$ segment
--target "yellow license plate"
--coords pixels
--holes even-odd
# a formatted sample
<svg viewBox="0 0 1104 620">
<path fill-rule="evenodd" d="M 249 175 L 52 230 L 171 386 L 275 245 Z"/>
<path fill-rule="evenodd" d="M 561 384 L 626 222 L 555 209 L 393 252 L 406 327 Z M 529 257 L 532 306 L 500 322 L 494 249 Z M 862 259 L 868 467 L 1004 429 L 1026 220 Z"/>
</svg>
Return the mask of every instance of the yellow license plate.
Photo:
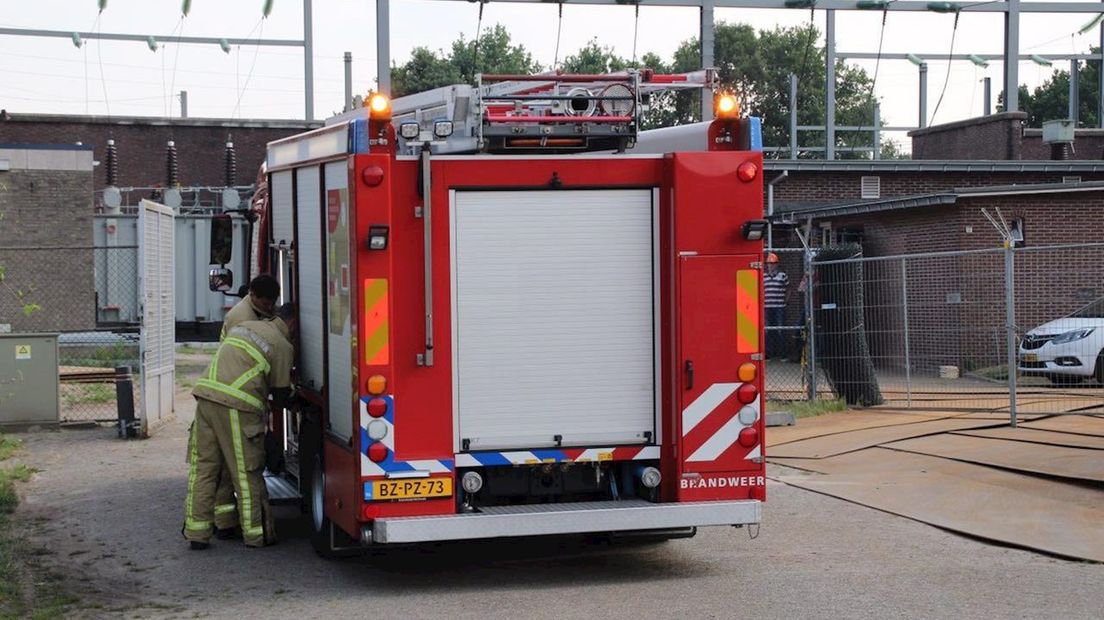
<svg viewBox="0 0 1104 620">
<path fill-rule="evenodd" d="M 420 479 L 407 479 L 380 481 L 375 481 L 365 484 L 365 501 L 375 501 L 421 499 L 452 496 L 452 478 L 422 478 Z"/>
<path fill-rule="evenodd" d="M 1023 362 L 1029 362 L 1033 363 L 1038 361 L 1038 354 L 1023 354 Z"/>
</svg>

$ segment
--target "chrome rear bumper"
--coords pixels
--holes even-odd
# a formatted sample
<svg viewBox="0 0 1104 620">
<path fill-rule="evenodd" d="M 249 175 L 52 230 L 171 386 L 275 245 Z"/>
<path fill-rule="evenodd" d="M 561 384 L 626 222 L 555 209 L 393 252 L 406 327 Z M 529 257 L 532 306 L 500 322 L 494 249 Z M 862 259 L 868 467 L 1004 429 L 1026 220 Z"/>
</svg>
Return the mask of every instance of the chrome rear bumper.
<svg viewBox="0 0 1104 620">
<path fill-rule="evenodd" d="M 646 530 L 724 525 L 740 525 L 760 523 L 762 502 L 754 500 L 670 503 L 653 503 L 636 499 L 632 500 L 496 507 L 484 508 L 481 512 L 443 516 L 382 518 L 363 528 L 362 539 L 365 544 L 388 544 L 488 538 Z"/>
</svg>

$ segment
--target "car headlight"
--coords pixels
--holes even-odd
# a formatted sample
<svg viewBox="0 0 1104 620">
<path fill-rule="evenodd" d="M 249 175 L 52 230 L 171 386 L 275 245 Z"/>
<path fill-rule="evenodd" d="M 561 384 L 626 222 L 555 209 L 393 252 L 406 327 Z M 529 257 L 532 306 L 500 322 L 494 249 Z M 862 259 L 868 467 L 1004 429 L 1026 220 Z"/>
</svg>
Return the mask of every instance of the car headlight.
<svg viewBox="0 0 1104 620">
<path fill-rule="evenodd" d="M 1051 340 L 1051 344 L 1063 344 L 1083 339 L 1087 337 L 1096 330 L 1093 328 L 1086 328 L 1084 329 L 1078 329 L 1065 332 L 1056 336 Z"/>
</svg>

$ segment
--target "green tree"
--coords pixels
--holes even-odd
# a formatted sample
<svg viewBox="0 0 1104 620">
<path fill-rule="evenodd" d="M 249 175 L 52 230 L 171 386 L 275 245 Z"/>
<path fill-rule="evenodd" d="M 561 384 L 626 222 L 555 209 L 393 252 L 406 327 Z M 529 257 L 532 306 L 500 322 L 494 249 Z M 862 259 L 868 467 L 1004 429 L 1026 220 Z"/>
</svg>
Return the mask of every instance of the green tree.
<svg viewBox="0 0 1104 620">
<path fill-rule="evenodd" d="M 721 22 L 715 28 L 714 61 L 722 86 L 738 94 L 746 113 L 763 118 L 763 143 L 770 145 L 785 145 L 789 143 L 790 74 L 798 75 L 798 125 L 823 125 L 825 120 L 824 48 L 817 44 L 819 32 L 814 26 L 782 27 L 757 32 L 750 25 Z M 836 121 L 838 125 L 871 125 L 873 105 L 878 99 L 871 97 L 871 79 L 864 69 L 842 63 L 836 63 Z M 678 93 L 664 112 L 667 125 L 694 122 L 700 118 L 700 92 Z M 697 38 L 683 42 L 675 53 L 672 70 L 676 72 L 691 71 L 700 66 L 700 45 Z M 869 146 L 873 137 L 870 132 L 836 132 L 836 147 Z M 798 143 L 804 146 L 823 144 L 824 132 L 802 132 Z M 839 158 L 868 158 L 870 154 L 839 152 Z"/>
<path fill-rule="evenodd" d="M 598 74 L 622 71 L 630 67 L 630 61 L 615 54 L 611 47 L 604 47 L 599 45 L 596 39 L 592 39 L 575 54 L 565 58 L 560 68 L 564 73 L 587 74 Z"/>
<path fill-rule="evenodd" d="M 466 40 L 463 35 L 452 44 L 451 50 L 447 53 L 443 51 L 434 52 L 424 47 L 415 48 L 410 60 L 393 68 L 392 73 L 393 96 L 400 96 L 456 83 L 473 83 L 476 73 L 517 73 L 526 74 L 539 72 L 541 67 L 521 44 L 515 45 L 505 27 L 497 23 L 493 28 L 479 36 L 477 46 L 474 40 Z"/>
<path fill-rule="evenodd" d="M 1021 110 L 1028 114 L 1027 123 L 1029 127 L 1041 127 L 1044 121 L 1069 118 L 1069 90 L 1070 74 L 1068 70 L 1059 70 L 1040 86 L 1031 91 L 1021 84 L 1019 89 Z M 1079 126 L 1094 127 L 1098 124 L 1099 65 L 1094 62 L 1079 64 L 1078 75 L 1078 86 Z M 1091 47 L 1091 54 L 1099 53 L 1100 47 Z M 1003 96 L 999 101 L 1003 104 Z"/>
</svg>

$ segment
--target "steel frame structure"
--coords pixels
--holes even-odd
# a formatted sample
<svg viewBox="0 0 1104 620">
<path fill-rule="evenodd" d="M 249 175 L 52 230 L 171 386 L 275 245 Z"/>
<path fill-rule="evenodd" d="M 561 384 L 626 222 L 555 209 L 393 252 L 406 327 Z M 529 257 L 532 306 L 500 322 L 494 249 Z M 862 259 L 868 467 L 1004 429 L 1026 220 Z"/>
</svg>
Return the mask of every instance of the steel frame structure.
<svg viewBox="0 0 1104 620">
<path fill-rule="evenodd" d="M 836 52 L 835 11 L 890 11 L 931 12 L 931 4 L 925 0 L 896 0 L 881 7 L 860 7 L 857 0 L 641 0 L 450 0 L 472 3 L 506 2 L 530 4 L 652 6 L 699 8 L 700 15 L 701 68 L 710 67 L 713 63 L 714 10 L 718 8 L 734 8 L 792 10 L 823 10 L 826 14 L 826 56 L 825 79 L 826 93 L 825 154 L 827 159 L 835 159 L 835 87 L 834 72 L 837 58 L 875 58 L 877 54 L 857 52 L 842 54 Z M 1020 16 L 1025 13 L 1104 13 L 1104 3 L 1095 1 L 1044 2 L 1015 0 L 998 0 L 991 2 L 964 3 L 951 10 L 970 13 L 998 13 L 1004 16 L 1004 53 L 999 55 L 977 55 L 984 59 L 1002 60 L 1004 64 L 1003 81 L 1006 111 L 1018 111 L 1019 60 L 1026 58 L 1020 52 Z M 391 94 L 390 65 L 389 0 L 377 0 L 377 65 L 379 91 Z M 1082 59 L 1101 60 L 1100 81 L 1104 84 L 1104 59 L 1102 54 L 1042 55 L 1046 58 L 1070 60 Z M 701 114 L 704 121 L 712 117 L 711 97 L 706 93 L 702 100 Z M 1100 91 L 1098 102 L 1099 117 L 1104 128 L 1104 89 Z M 933 60 L 948 58 L 946 54 L 924 54 L 919 56 Z M 905 58 L 905 54 L 882 54 L 883 59 Z M 1104 22 L 1100 28 L 1100 45 L 1104 51 Z M 967 53 L 950 56 L 951 60 L 969 59 Z M 926 62 L 920 69 L 926 73 Z"/>
<path fill-rule="evenodd" d="M 225 43 L 232 45 L 252 45 L 268 47 L 302 47 L 304 51 L 304 92 L 305 118 L 309 121 L 314 120 L 313 42 L 312 8 L 313 0 L 303 0 L 303 39 L 260 39 L 181 36 L 152 36 L 158 43 L 213 45 Z M 71 39 L 74 34 L 84 39 L 143 42 L 148 41 L 148 36 L 136 34 L 50 30 L 2 27 L 0 31 L 0 36 L 23 36 Z"/>
</svg>

